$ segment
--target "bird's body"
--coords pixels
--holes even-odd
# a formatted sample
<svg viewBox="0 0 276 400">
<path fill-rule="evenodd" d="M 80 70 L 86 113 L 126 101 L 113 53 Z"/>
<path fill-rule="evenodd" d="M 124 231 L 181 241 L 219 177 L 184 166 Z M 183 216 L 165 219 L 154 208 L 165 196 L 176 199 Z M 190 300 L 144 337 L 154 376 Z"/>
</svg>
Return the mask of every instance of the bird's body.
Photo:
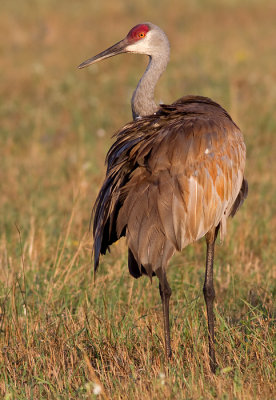
<svg viewBox="0 0 276 400">
<path fill-rule="evenodd" d="M 99 257 L 113 242 L 126 235 L 128 245 L 139 267 L 134 273 L 133 262 L 130 268 L 132 272 L 137 278 L 142 265 L 149 276 L 159 268 L 166 268 L 169 260 L 176 250 L 180 251 L 189 244 L 199 239 L 212 229 L 219 225 L 225 230 L 226 220 L 230 213 L 241 188 L 245 161 L 245 147 L 241 132 L 224 109 L 206 97 L 186 96 L 169 106 L 163 105 L 155 115 L 146 116 L 128 124 L 117 133 L 117 139 L 109 151 L 107 157 L 107 175 L 96 202 L 94 223 L 95 253 L 95 265 L 98 265 Z"/>
<path fill-rule="evenodd" d="M 155 85 L 167 64 L 169 56 L 169 46 L 165 33 L 150 22 L 133 27 L 125 39 L 81 65 L 83 67 L 99 60 L 123 52 L 137 52 L 150 55 L 150 62 L 132 97 L 132 109 L 134 121 L 124 126 L 116 135 L 116 140 L 107 154 L 107 174 L 94 206 L 94 246 L 95 270 L 98 266 L 100 254 L 104 254 L 111 244 L 122 236 L 126 236 L 129 252 L 128 264 L 131 275 L 138 279 L 143 273 L 151 277 L 156 274 L 160 282 L 160 292 L 163 306 L 166 353 L 169 358 L 171 354 L 169 327 L 169 300 L 171 293 L 166 276 L 166 270 L 169 260 L 175 252 L 206 235 L 207 245 L 207 256 L 204 292 L 207 308 L 209 333 L 210 361 L 213 372 L 216 365 L 213 344 L 214 339 L 213 304 L 214 296 L 212 272 L 215 240 L 219 229 L 223 237 L 226 231 L 226 221 L 229 215 L 233 216 L 242 203 L 247 194 L 247 183 L 243 178 L 246 152 L 242 134 L 227 112 L 219 105 L 208 98 L 197 96 L 185 96 L 170 105 L 156 105 L 153 98 Z M 158 48 L 158 38 L 161 43 Z M 143 41 L 147 38 L 143 47 Z"/>
</svg>

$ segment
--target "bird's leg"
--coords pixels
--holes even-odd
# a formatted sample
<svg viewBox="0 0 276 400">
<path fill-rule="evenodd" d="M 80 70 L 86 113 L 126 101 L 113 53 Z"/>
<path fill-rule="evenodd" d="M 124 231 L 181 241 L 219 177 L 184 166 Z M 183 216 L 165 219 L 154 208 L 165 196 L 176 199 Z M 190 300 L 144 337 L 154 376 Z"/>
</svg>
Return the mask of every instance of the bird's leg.
<svg viewBox="0 0 276 400">
<path fill-rule="evenodd" d="M 213 304 L 215 297 L 215 292 L 213 282 L 213 272 L 214 250 L 215 242 L 218 232 L 219 226 L 214 229 L 214 230 L 207 233 L 206 238 L 207 245 L 206 264 L 206 268 L 204 285 L 203 290 L 207 310 L 208 326 L 209 352 L 210 362 L 210 367 L 212 372 L 215 373 L 217 366 L 215 355 L 214 344 L 214 319 Z"/>
<path fill-rule="evenodd" d="M 170 359 L 172 355 L 171 345 L 170 338 L 169 314 L 169 303 L 170 297 L 172 292 L 167 280 L 165 271 L 161 268 L 156 272 L 156 273 L 159 279 L 159 289 L 162 302 L 163 313 L 164 327 L 165 345 L 166 355 L 167 359 Z"/>
</svg>

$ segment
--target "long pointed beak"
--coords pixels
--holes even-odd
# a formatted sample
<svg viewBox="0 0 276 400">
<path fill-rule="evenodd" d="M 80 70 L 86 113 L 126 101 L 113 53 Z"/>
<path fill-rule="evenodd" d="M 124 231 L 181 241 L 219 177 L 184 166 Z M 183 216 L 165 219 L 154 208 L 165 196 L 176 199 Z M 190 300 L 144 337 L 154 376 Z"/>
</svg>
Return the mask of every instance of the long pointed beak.
<svg viewBox="0 0 276 400">
<path fill-rule="evenodd" d="M 126 38 L 125 38 L 102 52 L 91 58 L 85 61 L 78 66 L 79 69 L 83 68 L 102 60 L 122 53 L 126 53 L 127 52 L 126 48 L 129 43 L 128 42 Z"/>
</svg>

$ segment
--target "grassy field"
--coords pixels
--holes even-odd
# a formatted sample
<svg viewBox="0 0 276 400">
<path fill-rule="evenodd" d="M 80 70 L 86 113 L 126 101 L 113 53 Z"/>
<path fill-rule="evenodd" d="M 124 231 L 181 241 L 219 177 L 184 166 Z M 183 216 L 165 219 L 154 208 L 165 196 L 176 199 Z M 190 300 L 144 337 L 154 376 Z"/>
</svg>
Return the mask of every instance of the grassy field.
<svg viewBox="0 0 276 400">
<path fill-rule="evenodd" d="M 276 100 L 275 1 L 254 0 L 140 1 L 57 1 L 52 0 L 12 1 L 3 0 L 1 4 L 0 23 L 0 161 L 0 397 L 4 399 L 225 399 L 276 399 L 273 342 L 275 338 L 276 218 Z M 172 259 L 168 275 L 173 292 L 171 303 L 171 320 L 173 360 L 167 365 L 163 352 L 163 322 L 157 280 L 133 279 L 128 275 L 126 248 L 123 240 L 112 246 L 112 252 L 102 259 L 97 278 L 94 284 L 91 258 L 92 238 L 88 228 L 91 209 L 105 173 L 104 160 L 106 152 L 112 142 L 112 134 L 131 118 L 130 97 L 147 61 L 143 56 L 121 55 L 83 71 L 75 69 L 79 63 L 122 38 L 133 25 L 145 21 L 151 21 L 163 27 L 171 40 L 171 61 L 156 91 L 156 99 L 169 103 L 185 94 L 199 94 L 209 96 L 226 107 L 244 132 L 248 155 L 246 174 L 250 188 L 249 198 L 234 220 L 228 223 L 228 235 L 223 245 L 217 244 L 215 266 L 217 356 L 220 368 L 215 376 L 209 371 L 205 304 L 202 293 L 204 275 L 205 241 L 187 248 Z"/>
</svg>

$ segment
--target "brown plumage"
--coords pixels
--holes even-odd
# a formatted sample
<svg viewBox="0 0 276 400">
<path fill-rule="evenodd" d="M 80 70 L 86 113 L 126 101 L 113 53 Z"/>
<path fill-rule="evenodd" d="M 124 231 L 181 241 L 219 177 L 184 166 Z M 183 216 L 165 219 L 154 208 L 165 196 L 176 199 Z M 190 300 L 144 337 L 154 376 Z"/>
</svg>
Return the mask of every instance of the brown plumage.
<svg viewBox="0 0 276 400">
<path fill-rule="evenodd" d="M 166 268 L 169 260 L 176 250 L 180 251 L 189 244 L 201 238 L 208 232 L 220 224 L 224 227 L 242 185 L 245 156 L 245 147 L 241 132 L 224 109 L 209 99 L 197 96 L 186 96 L 169 106 L 163 104 L 155 115 L 146 116 L 128 124 L 116 134 L 116 140 L 107 155 L 107 173 L 106 178 L 95 203 L 94 230 L 95 248 L 94 246 L 95 268 L 98 266 L 100 253 L 104 254 L 109 246 L 121 237 L 126 235 L 128 245 L 137 263 L 131 261 L 130 272 L 136 277 L 141 275 L 142 266 L 149 277 L 159 268 Z"/>
<path fill-rule="evenodd" d="M 243 179 L 246 152 L 242 134 L 227 112 L 219 105 L 206 97 L 194 96 L 185 96 L 171 105 L 160 105 L 149 114 L 142 110 L 142 97 L 136 99 L 142 79 L 133 97 L 133 111 L 134 121 L 127 124 L 116 135 L 116 140 L 107 154 L 107 174 L 94 206 L 94 246 L 95 270 L 98 266 L 100 254 L 105 254 L 110 245 L 125 235 L 129 251 L 128 262 L 130 274 L 137 279 L 144 273 L 150 277 L 157 275 L 160 282 L 160 292 L 163 306 L 166 354 L 169 358 L 171 353 L 169 326 L 169 299 L 171 292 L 166 276 L 166 270 L 170 259 L 176 250 L 181 251 L 184 247 L 206 235 L 207 245 L 207 257 L 204 289 L 208 318 L 210 360 L 211 370 L 215 370 L 213 305 L 214 295 L 212 272 L 215 240 L 219 230 L 222 237 L 226 236 L 226 218 L 235 214 L 247 195 L 247 182 Z M 109 49 L 82 65 L 86 65 L 108 56 Z M 151 31 L 156 27 L 151 24 L 147 24 Z"/>
</svg>

